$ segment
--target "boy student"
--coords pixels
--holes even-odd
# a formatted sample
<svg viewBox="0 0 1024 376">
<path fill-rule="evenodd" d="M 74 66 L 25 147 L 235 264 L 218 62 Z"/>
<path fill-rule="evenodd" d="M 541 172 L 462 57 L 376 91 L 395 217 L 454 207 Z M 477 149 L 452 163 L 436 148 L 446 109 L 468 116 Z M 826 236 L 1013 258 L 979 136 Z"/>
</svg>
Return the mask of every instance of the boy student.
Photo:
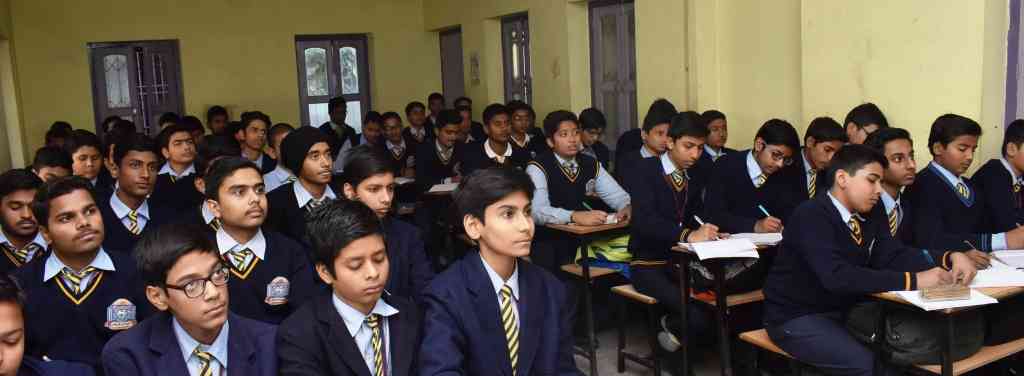
<svg viewBox="0 0 1024 376">
<path fill-rule="evenodd" d="M 45 146 L 62 148 L 66 139 L 70 137 L 72 129 L 69 123 L 61 121 L 58 121 L 53 123 L 45 135 Z"/>
<path fill-rule="evenodd" d="M 277 375 L 276 347 L 274 343 L 276 328 L 271 325 L 244 318 L 229 310 L 230 296 L 229 290 L 237 281 L 228 284 L 231 274 L 226 264 L 218 257 L 214 244 L 202 235 L 202 230 L 191 225 L 171 224 L 148 234 L 143 238 L 135 255 L 145 287 L 145 295 L 150 303 L 161 312 L 139 323 L 134 330 L 116 335 L 107 343 L 102 353 L 102 363 L 106 376 L 181 375 Z"/>
<path fill-rule="evenodd" d="M 197 117 L 190 115 L 182 117 L 180 124 L 191 134 L 193 139 L 197 142 L 201 141 L 205 133 L 205 130 L 201 121 Z"/>
<path fill-rule="evenodd" d="M 409 121 L 409 127 L 402 131 L 402 137 L 412 144 L 419 144 L 424 142 L 429 138 L 434 138 L 433 129 L 426 123 L 425 107 L 422 102 L 415 101 L 409 103 L 405 108 L 406 119 Z"/>
<path fill-rule="evenodd" d="M 642 131 L 643 146 L 637 150 L 624 154 L 621 159 L 616 160 L 616 176 L 627 192 L 631 192 L 631 185 L 638 180 L 631 176 L 642 159 L 657 157 L 664 153 L 668 142 L 667 131 L 672 119 L 678 112 L 672 103 L 664 99 L 658 99 L 653 102 L 643 120 Z"/>
<path fill-rule="evenodd" d="M 50 245 L 50 251 L 46 257 L 37 258 L 14 272 L 14 276 L 23 284 L 28 297 L 25 307 L 26 327 L 26 353 L 33 356 L 85 363 L 93 367 L 99 367 L 100 351 L 108 340 L 117 333 L 131 328 L 150 313 L 151 308 L 144 295 L 134 260 L 124 251 L 103 248 L 105 229 L 90 183 L 83 178 L 71 176 L 46 183 L 37 192 L 31 206 L 41 232 Z"/>
<path fill-rule="evenodd" d="M 342 171 L 345 156 L 349 149 L 358 145 L 360 141 L 360 134 L 350 126 L 346 124 L 347 110 L 347 101 L 341 96 L 331 98 L 328 103 L 328 113 L 331 120 L 319 126 L 319 130 L 323 132 L 326 136 L 326 140 L 330 148 L 330 154 L 333 159 L 333 170 L 338 172 Z"/>
<path fill-rule="evenodd" d="M 473 103 L 471 99 L 467 97 L 459 97 L 453 103 L 455 109 L 459 110 L 460 114 L 464 116 L 464 121 L 471 137 L 477 141 L 485 139 L 487 135 L 484 131 L 483 124 L 472 120 L 472 107 Z"/>
<path fill-rule="evenodd" d="M 579 121 L 582 131 L 580 134 L 582 147 L 581 154 L 598 160 L 606 171 L 610 166 L 610 151 L 606 145 L 601 141 L 607 126 L 606 118 L 602 112 L 595 108 L 588 108 L 579 113 Z"/>
<path fill-rule="evenodd" d="M 229 118 L 227 110 L 223 107 L 219 105 L 214 105 L 209 108 L 206 115 L 207 126 L 210 130 L 211 134 L 217 135 L 226 134 Z"/>
<path fill-rule="evenodd" d="M 991 229 L 998 231 L 1007 231 L 1017 227 L 1024 222 L 1024 176 L 1024 131 L 1024 120 L 1019 119 L 1010 123 L 1006 128 L 1003 141 L 1002 157 L 998 159 L 992 159 L 982 166 L 973 176 L 971 180 L 976 183 L 982 195 L 986 197 L 983 211 L 986 215 L 986 222 Z"/>
<path fill-rule="evenodd" d="M 401 117 L 396 112 L 387 112 L 382 115 L 383 121 L 383 127 L 384 141 L 382 149 L 388 154 L 392 171 L 396 176 L 403 177 L 411 177 L 415 176 L 415 158 L 413 155 L 415 152 L 415 147 L 421 143 L 403 136 L 403 130 Z"/>
<path fill-rule="evenodd" d="M 205 181 L 204 177 L 209 170 L 209 166 L 216 160 L 226 157 L 237 157 L 240 153 L 240 148 L 233 138 L 222 135 L 208 135 L 200 143 L 199 154 L 197 158 L 195 178 L 192 183 L 195 192 L 204 197 L 200 203 L 184 211 L 176 222 L 196 224 L 208 231 L 215 232 L 220 229 L 220 223 L 205 201 Z"/>
<path fill-rule="evenodd" d="M 434 92 L 428 96 L 427 106 L 429 110 L 429 114 L 426 120 L 427 121 L 426 125 L 432 128 L 437 126 L 437 119 L 441 111 L 445 109 L 446 103 L 444 96 L 440 93 Z"/>
<path fill-rule="evenodd" d="M 509 141 L 510 137 L 509 112 L 503 104 L 491 104 L 484 109 L 484 121 L 486 125 L 487 138 L 481 142 L 467 145 L 462 156 L 462 172 L 467 175 L 477 170 L 492 167 L 509 167 L 522 169 L 531 158 L 528 151 L 517 146 Z"/>
<path fill-rule="evenodd" d="M 97 179 L 101 172 L 103 166 L 102 161 L 101 145 L 98 137 L 91 132 L 84 130 L 75 130 L 69 139 L 67 139 L 64 145 L 64 150 L 71 156 L 72 164 L 72 174 L 87 179 L 95 186 Z"/>
<path fill-rule="evenodd" d="M 5 257 L 0 257 L 0 274 L 5 274 L 45 254 L 48 243 L 44 239 L 38 228 L 38 223 L 31 212 L 31 205 L 35 192 L 44 183 L 35 174 L 23 169 L 12 169 L 0 175 L 0 221 L 0 249 Z"/>
<path fill-rule="evenodd" d="M 318 294 L 282 323 L 278 330 L 277 351 L 280 366 L 278 375 L 287 376 L 309 375 L 336 376 L 363 375 L 414 375 L 416 352 L 420 347 L 420 318 L 418 307 L 411 299 L 387 293 L 385 286 L 389 278 L 389 258 L 380 221 L 371 209 L 359 202 L 337 200 L 317 208 L 310 216 L 309 233 L 312 244 L 312 256 L 318 276 L 330 287 L 330 293 Z"/>
<path fill-rule="evenodd" d="M 881 211 L 879 215 L 883 215 L 887 220 L 891 236 L 906 244 L 913 244 L 910 205 L 903 193 L 904 188 L 910 186 L 914 183 L 917 172 L 912 140 L 909 133 L 905 130 L 900 128 L 883 128 L 873 133 L 866 139 L 864 144 L 884 154 L 888 163 L 882 178 L 881 205 L 875 205 L 875 211 Z"/>
<path fill-rule="evenodd" d="M 811 121 L 804 135 L 804 147 L 799 150 L 800 160 L 784 169 L 783 173 L 796 185 L 792 189 L 807 198 L 812 198 L 819 192 L 827 190 L 826 180 L 823 174 L 833 156 L 847 141 L 847 135 L 840 124 L 829 117 L 819 117 Z"/>
<path fill-rule="evenodd" d="M 705 191 L 705 219 L 717 225 L 721 231 L 729 233 L 740 233 L 755 232 L 759 233 L 782 232 L 784 220 L 800 200 L 806 199 L 807 194 L 792 192 L 792 183 L 783 174 L 775 175 L 786 166 L 793 164 L 794 156 L 800 149 L 797 132 L 787 121 L 772 118 L 764 123 L 757 132 L 751 149 L 726 155 L 716 162 Z"/>
<path fill-rule="evenodd" d="M 390 269 L 386 290 L 392 294 L 417 299 L 434 275 L 430 262 L 425 252 L 423 239 L 419 230 L 414 226 L 390 215 L 392 204 L 396 196 L 395 176 L 390 167 L 390 158 L 379 149 L 362 146 L 352 149 L 345 167 L 343 191 L 346 198 L 363 203 L 373 210 L 382 223 Z"/>
<path fill-rule="evenodd" d="M 418 146 L 415 157 L 417 163 L 415 167 L 416 183 L 419 192 L 426 192 L 436 184 L 455 183 L 459 182 L 462 176 L 460 167 L 462 158 L 463 148 L 459 142 L 461 117 L 457 110 L 447 109 L 441 111 L 435 131 L 436 137 L 431 141 Z M 422 204 L 416 209 L 414 216 L 416 225 L 423 233 L 423 239 L 431 251 L 431 255 L 436 255 L 434 245 L 440 244 L 439 236 L 441 232 L 437 228 L 438 219 L 450 204 L 447 197 L 434 197 L 427 195 L 422 195 Z"/>
<path fill-rule="evenodd" d="M 845 119 L 844 124 L 845 129 L 849 142 L 855 144 L 862 144 L 868 135 L 879 129 L 889 127 L 887 120 L 881 110 L 874 104 L 869 102 L 857 106 L 850 110 Z"/>
<path fill-rule="evenodd" d="M 159 160 L 154 142 L 144 135 L 135 134 L 119 141 L 114 150 L 115 169 L 112 171 L 117 183 L 113 193 L 106 197 L 99 197 L 99 207 L 106 230 L 103 245 L 108 250 L 120 252 L 131 252 L 144 231 L 148 228 L 154 228 L 173 219 L 175 215 L 173 209 L 168 209 L 165 202 L 158 202 L 150 198 L 156 182 Z"/>
<path fill-rule="evenodd" d="M 955 283 L 969 284 L 976 273 L 973 262 L 962 253 L 920 250 L 906 246 L 891 237 L 887 219 L 878 215 L 868 215 L 879 199 L 884 170 L 888 162 L 880 152 L 865 146 L 849 145 L 837 152 L 828 170 L 832 183 L 829 190 L 800 205 L 788 221 L 777 257 L 765 283 L 764 321 L 768 334 L 777 345 L 802 363 L 810 364 L 828 374 L 859 375 L 873 375 L 877 365 L 874 351 L 854 338 L 847 330 L 845 324 L 846 312 L 865 295 L 894 290 L 905 291 Z M 890 374 L 893 370 L 886 369 L 880 374 Z"/>
<path fill-rule="evenodd" d="M 448 373 L 477 375 L 490 374 L 517 375 L 581 375 L 574 362 L 572 352 L 572 305 L 568 305 L 567 293 L 563 284 L 551 274 L 520 258 L 531 254 L 531 242 L 535 229 L 531 213 L 531 200 L 534 187 L 525 173 L 516 169 L 488 168 L 477 171 L 462 182 L 454 197 L 456 209 L 468 236 L 479 243 L 479 252 L 472 252 L 454 263 L 431 283 L 424 295 L 424 311 L 423 339 L 419 354 L 419 375 L 434 375 Z"/>
<path fill-rule="evenodd" d="M 161 129 L 162 130 L 172 125 L 179 124 L 181 120 L 179 114 L 172 112 L 166 112 L 162 114 L 158 119 L 158 123 Z"/>
<path fill-rule="evenodd" d="M 726 154 L 731 153 L 736 151 L 725 146 L 728 138 L 728 125 L 726 115 L 720 111 L 712 109 L 708 110 L 700 115 L 705 122 L 709 131 L 707 142 L 704 146 L 701 159 L 709 159 L 715 161 Z"/>
<path fill-rule="evenodd" d="M 270 129 L 268 134 L 270 138 L 269 146 L 274 158 L 278 161 L 274 170 L 268 173 L 264 174 L 263 178 L 266 185 L 266 191 L 269 192 L 284 184 L 288 183 L 296 179 L 292 173 L 281 162 L 281 144 L 284 138 L 295 129 L 287 123 L 278 123 Z"/>
<path fill-rule="evenodd" d="M 376 111 L 369 111 L 364 118 L 362 128 L 362 138 L 360 144 L 367 144 L 376 147 L 380 145 L 382 137 L 382 132 L 383 120 L 381 114 Z"/>
<path fill-rule="evenodd" d="M 165 162 L 158 172 L 152 198 L 153 200 L 176 210 L 182 210 L 196 206 L 203 200 L 202 195 L 194 190 L 196 146 L 191 133 L 183 125 L 174 124 L 162 129 L 157 138 L 158 146 Z"/>
<path fill-rule="evenodd" d="M 542 129 L 538 129 L 534 125 L 536 114 L 531 106 L 520 100 L 513 100 L 506 105 L 509 112 L 510 122 L 510 141 L 514 144 L 530 153 L 531 159 L 537 154 L 546 150 L 545 140 Z"/>
<path fill-rule="evenodd" d="M 282 156 L 281 162 L 296 176 L 296 181 L 282 185 L 267 195 L 269 209 L 265 228 L 286 235 L 308 247 L 306 232 L 306 214 L 324 203 L 338 198 L 330 186 L 332 179 L 332 160 L 328 137 L 323 132 L 311 127 L 301 127 L 284 138 L 281 146 Z"/>
<path fill-rule="evenodd" d="M 267 137 L 268 139 L 266 152 L 270 157 L 276 161 L 279 160 L 280 155 L 278 147 L 279 147 L 281 141 L 287 133 L 294 130 L 294 127 L 286 123 L 277 123 L 270 127 L 267 132 Z"/>
<path fill-rule="evenodd" d="M 38 149 L 34 156 L 31 168 L 33 172 L 39 176 L 44 182 L 71 175 L 73 163 L 70 156 L 62 147 L 54 146 L 45 146 Z"/>
<path fill-rule="evenodd" d="M 262 151 L 266 143 L 267 131 L 271 124 L 269 116 L 259 111 L 250 111 L 242 114 L 240 125 L 234 131 L 235 138 L 239 143 L 242 149 L 241 156 L 251 161 L 259 167 L 262 173 L 266 174 L 273 170 L 278 162 Z"/>
<path fill-rule="evenodd" d="M 457 106 L 455 109 L 460 116 L 461 120 L 459 124 L 459 143 L 464 144 L 477 142 L 487 137 L 483 133 L 481 124 L 479 134 L 483 136 L 478 136 L 475 127 L 477 123 L 471 120 L 471 108 L 467 106 Z"/>
<path fill-rule="evenodd" d="M 281 234 L 260 229 L 266 219 L 267 201 L 263 180 L 257 168 L 249 162 L 237 157 L 225 157 L 213 162 L 204 178 L 207 204 L 218 220 L 220 225 L 214 237 L 219 254 L 229 268 L 234 280 L 229 288 L 233 298 L 230 303 L 231 311 L 245 317 L 277 325 L 302 304 L 316 288 L 312 278 L 313 274 L 305 250 L 296 242 Z"/>
</svg>

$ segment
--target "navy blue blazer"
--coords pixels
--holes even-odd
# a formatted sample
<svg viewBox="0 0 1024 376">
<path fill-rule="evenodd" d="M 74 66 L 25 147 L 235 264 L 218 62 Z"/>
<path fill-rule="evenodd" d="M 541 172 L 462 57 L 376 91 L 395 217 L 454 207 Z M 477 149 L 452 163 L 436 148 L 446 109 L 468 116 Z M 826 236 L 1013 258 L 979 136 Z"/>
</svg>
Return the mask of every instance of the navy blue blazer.
<svg viewBox="0 0 1024 376">
<path fill-rule="evenodd" d="M 168 313 L 164 312 L 141 322 L 133 329 L 114 336 L 103 349 L 101 360 L 106 376 L 188 375 L 189 372 L 178 341 L 172 328 L 172 316 Z M 272 376 L 277 374 L 277 363 L 275 339 L 276 327 L 229 313 L 228 354 L 229 364 L 226 375 L 231 376 Z"/>
<path fill-rule="evenodd" d="M 701 197 L 705 184 L 704 177 L 690 175 L 687 188 L 685 209 L 681 219 L 676 210 L 676 196 L 674 190 L 666 179 L 660 158 L 648 158 L 639 161 L 633 173 L 643 184 L 637 184 L 632 195 L 632 204 L 635 211 L 644 215 L 633 216 L 633 224 L 630 228 L 629 250 L 634 256 L 634 260 L 653 261 L 665 261 L 671 257 L 671 247 L 680 241 L 686 229 L 694 230 L 700 227 L 693 215 L 702 215 L 703 203 Z"/>
<path fill-rule="evenodd" d="M 914 246 L 927 249 L 966 250 L 971 248 L 966 242 L 970 243 L 982 251 L 992 251 L 991 236 L 984 212 L 986 197 L 970 179 L 963 179 L 970 191 L 970 197 L 962 200 L 951 184 L 941 176 L 935 166 L 930 164 L 918 172 L 914 183 L 906 189 L 904 194 L 909 198 L 913 210 L 912 227 Z"/>
<path fill-rule="evenodd" d="M 84 364 L 59 360 L 55 360 L 45 361 L 26 355 L 23 359 L 20 367 L 17 373 L 18 376 L 93 376 L 95 373 L 92 368 Z"/>
<path fill-rule="evenodd" d="M 424 306 L 423 341 L 419 348 L 419 376 L 443 375 L 512 375 L 505 334 L 499 313 L 498 299 L 479 255 L 471 252 L 435 278 L 424 294 Z M 518 261 L 520 339 L 517 376 L 550 375 L 582 375 L 575 365 L 572 347 L 572 320 L 574 306 L 569 303 L 563 283 L 544 270 L 528 262 Z"/>
<path fill-rule="evenodd" d="M 524 169 L 526 165 L 531 159 L 529 152 L 510 141 L 509 144 L 512 150 L 511 155 L 505 159 L 505 163 L 500 165 L 494 160 L 488 158 L 485 150 L 484 143 L 489 141 L 485 140 L 465 145 L 461 154 L 461 171 L 463 176 L 467 176 L 478 169 L 483 169 L 493 167 L 511 167 Z"/>
<path fill-rule="evenodd" d="M 636 176 L 636 171 L 645 159 L 653 158 L 656 159 L 656 157 L 643 158 L 640 149 L 636 149 L 627 153 L 623 153 L 620 158 L 616 160 L 615 173 L 616 179 L 626 192 L 633 196 L 633 186 L 638 183 L 640 178 Z"/>
<path fill-rule="evenodd" d="M 618 168 L 620 161 L 622 161 L 624 156 L 632 151 L 639 150 L 643 145 L 643 141 L 641 132 L 641 128 L 633 128 L 621 134 L 616 142 L 615 156 L 616 172 L 619 172 Z"/>
<path fill-rule="evenodd" d="M 1013 178 L 1010 172 L 1005 168 L 1000 159 L 992 159 L 982 166 L 973 176 L 971 180 L 985 197 L 983 212 L 986 213 L 989 231 L 997 233 L 1012 230 L 1019 224 L 1024 224 L 1024 205 L 1018 193 L 1013 191 Z"/>
<path fill-rule="evenodd" d="M 792 180 L 787 178 L 785 171 L 778 171 L 770 176 L 765 184 L 759 188 L 755 188 L 747 170 L 746 163 L 750 149 L 725 155 L 716 161 L 705 190 L 704 202 L 705 220 L 718 226 L 720 231 L 731 233 L 753 232 L 756 221 L 766 217 L 757 206 L 762 204 L 771 215 L 782 220 L 785 226 L 788 217 L 796 206 L 807 199 L 807 194 L 794 192 Z"/>
<path fill-rule="evenodd" d="M 386 236 L 386 248 L 389 260 L 389 277 L 385 289 L 392 294 L 411 298 L 420 301 L 420 295 L 434 276 L 431 263 L 426 254 L 424 244 L 420 230 L 415 226 L 395 218 L 388 217 L 383 220 L 384 229 Z"/>
<path fill-rule="evenodd" d="M 204 195 L 195 189 L 195 184 L 196 174 L 191 174 L 172 182 L 169 174 L 162 174 L 158 176 L 152 195 L 150 196 L 150 200 L 175 211 L 175 217 L 179 216 L 184 212 L 202 203 L 205 199 Z"/>
</svg>

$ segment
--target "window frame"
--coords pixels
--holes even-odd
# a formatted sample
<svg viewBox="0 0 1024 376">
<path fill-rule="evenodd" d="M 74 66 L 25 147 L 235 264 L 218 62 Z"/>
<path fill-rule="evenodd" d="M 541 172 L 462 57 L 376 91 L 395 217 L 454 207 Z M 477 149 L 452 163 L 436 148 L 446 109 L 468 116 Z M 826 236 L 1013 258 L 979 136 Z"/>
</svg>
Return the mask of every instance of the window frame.
<svg viewBox="0 0 1024 376">
<path fill-rule="evenodd" d="M 527 12 L 522 12 L 501 17 L 502 68 L 504 79 L 504 87 L 505 101 L 508 102 L 514 99 L 514 95 L 520 91 L 516 88 L 513 76 L 513 71 L 511 66 L 512 48 L 513 43 L 511 34 L 512 28 L 515 24 L 522 22 L 525 27 L 525 40 L 523 44 L 524 48 L 521 54 L 523 58 L 523 73 L 525 82 L 522 91 L 523 97 L 521 100 L 528 104 L 532 104 L 532 70 L 530 50 L 530 46 L 531 34 L 529 26 L 529 18 Z"/>
<path fill-rule="evenodd" d="M 297 84 L 299 97 L 300 117 L 300 125 L 309 125 L 317 128 L 322 124 L 314 124 L 310 123 L 309 104 L 326 103 L 333 97 L 340 96 L 348 101 L 359 100 L 362 118 L 372 107 L 372 97 L 370 81 L 371 70 L 369 61 L 370 53 L 367 34 L 318 34 L 314 35 L 296 35 L 295 40 Z M 305 49 L 318 47 L 325 48 L 327 52 L 327 66 L 328 94 L 323 96 L 309 96 L 306 77 L 305 54 Z M 357 63 L 359 92 L 355 94 L 341 94 L 341 71 L 339 50 L 344 47 L 354 47 L 357 52 Z M 358 124 L 348 124 L 361 131 L 361 117 Z"/>
</svg>

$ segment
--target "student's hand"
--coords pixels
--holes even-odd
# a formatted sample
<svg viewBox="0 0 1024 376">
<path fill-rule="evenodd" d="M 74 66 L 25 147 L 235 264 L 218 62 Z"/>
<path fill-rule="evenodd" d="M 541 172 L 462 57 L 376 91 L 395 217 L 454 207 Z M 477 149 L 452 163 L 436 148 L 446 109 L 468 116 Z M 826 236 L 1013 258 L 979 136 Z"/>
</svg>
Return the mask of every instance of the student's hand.
<svg viewBox="0 0 1024 376">
<path fill-rule="evenodd" d="M 1006 232 L 1006 241 L 1008 249 L 1019 249 L 1024 248 L 1024 227 L 1018 227 Z"/>
<path fill-rule="evenodd" d="M 985 269 L 989 268 L 991 264 L 990 255 L 980 251 L 972 249 L 964 253 L 973 263 L 977 269 Z"/>
<path fill-rule="evenodd" d="M 960 252 L 954 252 L 949 255 L 951 261 L 952 267 L 950 271 L 955 281 L 960 284 L 965 286 L 969 285 L 977 273 L 977 269 L 973 260 L 965 254 Z"/>
<path fill-rule="evenodd" d="M 754 232 L 759 233 L 772 233 L 781 232 L 783 228 L 781 220 L 777 218 L 769 216 L 762 219 L 756 222 L 754 228 Z"/>
<path fill-rule="evenodd" d="M 953 274 L 939 267 L 935 267 L 926 271 L 916 273 L 917 288 L 920 289 L 951 284 L 955 281 Z"/>
<path fill-rule="evenodd" d="M 629 221 L 631 218 L 631 213 L 632 209 L 631 205 L 627 205 L 627 206 L 615 214 L 618 221 L 619 222 Z"/>
<path fill-rule="evenodd" d="M 720 238 L 718 231 L 718 226 L 711 224 L 704 224 L 696 230 L 689 235 L 688 240 L 691 243 L 708 241 L 717 240 Z"/>
<path fill-rule="evenodd" d="M 589 211 L 574 211 L 571 216 L 571 221 L 579 225 L 590 226 L 602 225 L 606 223 L 608 214 L 606 212 L 597 210 L 593 210 Z"/>
</svg>

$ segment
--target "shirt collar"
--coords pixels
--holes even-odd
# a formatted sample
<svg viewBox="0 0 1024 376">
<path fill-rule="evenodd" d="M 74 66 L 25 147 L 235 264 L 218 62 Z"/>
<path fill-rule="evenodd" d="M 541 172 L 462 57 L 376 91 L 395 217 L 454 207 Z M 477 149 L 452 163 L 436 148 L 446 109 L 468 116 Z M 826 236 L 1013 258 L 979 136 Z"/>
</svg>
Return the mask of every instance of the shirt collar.
<svg viewBox="0 0 1024 376">
<path fill-rule="evenodd" d="M 898 195 L 895 199 L 886 192 L 888 191 L 882 190 L 881 195 L 881 200 L 884 205 L 885 211 L 887 215 L 892 212 L 892 211 L 896 205 L 901 203 L 901 199 Z"/>
<path fill-rule="evenodd" d="M 494 289 L 496 294 L 500 297 L 500 292 L 505 284 L 511 288 L 513 298 L 517 301 L 519 300 L 518 267 L 518 262 L 516 262 L 513 272 L 507 281 L 504 281 L 490 266 L 481 256 L 479 256 Z"/>
<path fill-rule="evenodd" d="M 66 266 L 57 256 L 55 252 L 51 252 L 45 263 L 44 268 L 43 283 L 49 280 L 60 273 Z M 93 260 L 88 266 L 91 266 L 97 269 L 108 271 L 116 271 L 112 260 L 105 250 L 101 247 Z"/>
<path fill-rule="evenodd" d="M 1020 182 L 1024 177 L 1016 175 L 1012 167 L 1008 161 L 1004 158 L 1000 158 L 1000 161 L 1005 169 L 1008 171 L 1011 176 L 1011 184 L 1014 184 Z"/>
<path fill-rule="evenodd" d="M 341 135 L 349 128 L 347 124 L 338 124 L 331 121 L 330 124 L 331 128 L 340 136 Z"/>
<path fill-rule="evenodd" d="M 254 237 L 244 244 L 240 243 L 232 237 L 221 227 L 216 233 L 217 244 L 221 255 L 223 255 L 230 251 L 248 248 L 253 252 L 255 256 L 262 260 L 265 258 L 266 244 L 266 240 L 261 229 L 259 230 Z"/>
<path fill-rule="evenodd" d="M 396 144 L 391 142 L 390 140 L 386 140 L 386 145 L 387 149 L 392 150 L 398 147 L 404 150 L 406 145 L 405 146 L 404 138 L 400 143 Z"/>
<path fill-rule="evenodd" d="M 510 139 L 516 143 L 518 145 L 525 147 L 530 141 L 532 137 L 532 135 L 528 132 L 524 134 L 524 137 L 521 143 L 517 140 L 515 139 L 514 135 L 510 135 Z"/>
<path fill-rule="evenodd" d="M 806 148 L 802 148 L 800 152 L 801 158 L 803 162 L 804 171 L 805 175 L 809 175 L 810 173 L 813 169 L 811 164 L 809 160 L 807 159 L 806 154 Z"/>
<path fill-rule="evenodd" d="M 713 148 L 707 144 L 704 144 L 704 151 L 709 154 L 709 156 L 713 158 L 711 159 L 716 159 L 717 157 L 721 157 L 725 152 L 724 148 L 721 149 L 723 150 L 717 151 L 713 149 L 715 148 Z"/>
<path fill-rule="evenodd" d="M 667 153 L 663 153 L 659 158 L 663 171 L 665 175 L 669 175 L 673 173 L 678 169 L 676 165 L 671 160 Z M 686 173 L 685 169 L 683 173 Z"/>
<path fill-rule="evenodd" d="M 211 345 L 207 346 L 200 343 L 191 337 L 180 324 L 176 318 L 172 318 L 172 326 L 184 358 L 187 362 L 192 356 L 194 350 L 199 347 L 212 355 L 219 363 L 223 369 L 228 369 L 228 355 L 229 321 L 225 321 L 218 335 Z"/>
<path fill-rule="evenodd" d="M 756 182 L 758 176 L 760 176 L 763 172 L 753 155 L 753 148 L 748 153 L 746 160 L 746 165 L 749 176 L 751 180 Z"/>
<path fill-rule="evenodd" d="M 314 198 L 304 187 L 298 180 L 293 183 L 293 190 L 299 207 L 303 207 L 310 201 L 314 199 Z M 336 199 L 335 194 L 329 185 L 326 185 L 323 197 L 331 199 Z"/>
<path fill-rule="evenodd" d="M 489 139 L 485 139 L 483 143 L 485 152 L 488 158 L 491 159 L 498 157 L 497 153 L 490 147 Z M 512 155 L 512 146 L 510 141 L 507 146 L 503 155 L 504 157 L 508 157 Z"/>
<path fill-rule="evenodd" d="M 569 161 L 575 162 L 575 158 L 567 159 L 563 158 L 556 153 L 552 153 L 555 157 L 557 162 L 559 165 L 563 165 L 567 162 L 571 162 Z"/>
<path fill-rule="evenodd" d="M 830 191 L 827 194 L 831 201 L 838 211 L 841 217 L 844 224 L 849 223 L 850 219 L 855 215 L 850 212 L 847 208 L 834 197 Z M 858 215 L 857 215 L 858 219 L 862 218 Z"/>
<path fill-rule="evenodd" d="M 110 201 L 111 208 L 119 220 L 127 217 L 131 209 L 118 198 L 116 191 L 112 195 Z M 148 220 L 149 218 L 149 212 L 148 199 L 143 200 L 142 204 L 135 210 L 137 215 Z"/>
<path fill-rule="evenodd" d="M 350 335 L 355 337 L 364 323 L 368 315 L 362 313 L 341 300 L 337 295 L 332 293 L 332 301 L 336 310 L 342 318 Z M 389 317 L 400 312 L 385 302 L 382 298 L 379 298 L 373 309 L 371 310 L 371 314 L 377 314 L 385 317 Z"/>
<path fill-rule="evenodd" d="M 952 172 L 949 171 L 934 161 L 929 163 L 929 165 L 935 168 L 940 174 L 943 178 L 953 186 L 955 186 L 959 183 L 963 182 L 962 177 L 954 176 Z"/>
<path fill-rule="evenodd" d="M 36 235 L 32 241 L 34 243 L 40 246 L 44 249 L 47 248 L 48 244 L 42 236 L 40 231 L 37 231 Z M 0 232 L 0 244 L 2 244 L 10 242 L 9 238 L 6 235 L 1 229 Z"/>
<path fill-rule="evenodd" d="M 204 202 L 200 204 L 201 210 L 201 214 L 205 223 L 209 223 L 216 218 L 215 217 L 204 200 Z"/>
<path fill-rule="evenodd" d="M 445 148 L 435 139 L 435 146 L 437 151 L 442 153 L 446 153 L 450 152 L 454 149 L 454 145 L 453 147 Z"/>
<path fill-rule="evenodd" d="M 158 173 L 158 175 L 167 174 L 171 175 L 177 178 L 185 177 L 195 173 L 195 169 L 194 164 L 190 164 L 181 174 L 177 174 L 171 167 L 170 162 L 166 162 L 162 167 Z"/>
<path fill-rule="evenodd" d="M 268 175 L 272 175 L 274 176 L 281 177 L 282 181 L 293 175 L 287 168 L 283 166 L 283 163 L 278 163 L 275 168 L 275 169 L 268 173 Z"/>
<path fill-rule="evenodd" d="M 648 158 L 656 156 L 656 154 L 650 151 L 646 145 L 642 145 L 640 151 L 641 157 L 644 158 Z"/>
</svg>

